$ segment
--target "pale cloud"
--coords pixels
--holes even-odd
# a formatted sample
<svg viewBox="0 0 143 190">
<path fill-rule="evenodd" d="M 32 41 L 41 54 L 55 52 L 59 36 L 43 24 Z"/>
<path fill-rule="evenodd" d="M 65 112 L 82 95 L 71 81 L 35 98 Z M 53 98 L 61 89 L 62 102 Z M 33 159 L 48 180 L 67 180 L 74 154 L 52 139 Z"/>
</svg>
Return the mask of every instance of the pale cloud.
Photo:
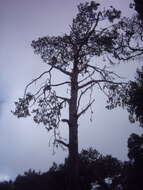
<svg viewBox="0 0 143 190">
<path fill-rule="evenodd" d="M 0 174 L 0 182 L 5 181 L 9 181 L 10 180 L 10 176 L 2 174 Z"/>
</svg>

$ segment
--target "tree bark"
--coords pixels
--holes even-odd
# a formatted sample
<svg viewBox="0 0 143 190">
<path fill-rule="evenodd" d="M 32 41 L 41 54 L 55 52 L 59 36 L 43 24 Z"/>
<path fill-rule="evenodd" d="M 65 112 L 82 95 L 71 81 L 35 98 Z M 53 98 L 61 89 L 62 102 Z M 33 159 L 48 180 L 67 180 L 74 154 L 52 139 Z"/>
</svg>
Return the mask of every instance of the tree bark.
<svg viewBox="0 0 143 190">
<path fill-rule="evenodd" d="M 76 66 L 74 66 L 71 78 L 71 94 L 69 108 L 69 172 L 69 190 L 80 190 L 79 183 L 79 171 L 78 154 L 78 125 L 77 108 L 78 88 L 78 73 L 77 64 L 74 65 Z"/>
<path fill-rule="evenodd" d="M 69 146 L 69 172 L 68 170 L 69 174 L 69 190 L 80 190 L 79 185 L 79 171 L 78 154 L 78 135 L 77 130 L 79 130 L 75 127 L 71 127 L 69 131 L 69 136 L 70 140 L 68 141 L 70 141 Z"/>
</svg>

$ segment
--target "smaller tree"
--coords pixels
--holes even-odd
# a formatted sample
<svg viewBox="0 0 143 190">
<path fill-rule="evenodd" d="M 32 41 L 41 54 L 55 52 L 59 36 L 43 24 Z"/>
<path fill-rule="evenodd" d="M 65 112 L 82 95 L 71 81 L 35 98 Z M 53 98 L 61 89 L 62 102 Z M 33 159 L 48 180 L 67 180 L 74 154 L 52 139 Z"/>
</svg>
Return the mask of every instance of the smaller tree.
<svg viewBox="0 0 143 190">
<path fill-rule="evenodd" d="M 138 19 L 137 15 L 135 15 L 130 18 L 123 18 L 118 24 L 118 32 L 120 33 L 120 37 L 116 40 L 118 41 L 115 54 L 114 56 L 120 60 L 121 61 L 125 61 L 138 60 L 143 54 L 143 30 L 142 21 L 139 19 Z"/>
<path fill-rule="evenodd" d="M 129 119 L 131 123 L 135 123 L 133 122 L 137 121 L 139 122 L 141 127 L 143 127 L 143 92 L 143 66 L 141 69 L 137 69 L 135 80 L 136 81 L 131 81 L 127 84 L 125 88 L 123 88 L 120 92 L 115 95 L 113 103 L 113 107 L 118 105 L 124 107 L 122 108 L 126 108 L 129 113 Z M 110 102 L 111 104 L 111 101 Z"/>
<path fill-rule="evenodd" d="M 119 22 L 120 34 L 120 38 L 118 38 L 118 44 L 119 48 L 117 48 L 116 56 L 119 60 L 130 61 L 134 60 L 138 61 L 142 61 L 143 51 L 143 22 L 142 24 L 143 18 L 143 0 L 134 0 L 134 3 L 131 3 L 131 8 L 135 8 L 135 10 L 139 13 L 129 18 L 124 18 Z M 127 85 L 120 91 L 117 91 L 113 97 L 114 98 L 109 99 L 109 103 L 110 102 L 112 106 L 109 106 L 113 108 L 118 105 L 119 106 L 125 107 L 129 113 L 129 120 L 133 123 L 138 120 L 140 124 L 143 128 L 143 102 L 142 98 L 143 94 L 143 67 L 140 68 L 142 69 L 138 69 L 137 68 L 135 81 L 129 81 Z"/>
<path fill-rule="evenodd" d="M 84 189 L 86 190 L 87 187 L 90 187 L 90 184 L 93 183 L 99 184 L 102 189 L 111 189 L 107 183 L 106 182 L 107 179 L 110 179 L 111 183 L 110 186 L 117 186 L 117 182 L 115 185 L 115 181 L 118 176 L 122 174 L 121 173 L 123 168 L 123 163 L 110 155 L 105 155 L 105 156 L 100 153 L 95 149 L 91 148 L 87 149 L 88 150 L 83 149 L 79 155 L 80 165 L 80 174 L 82 185 L 82 189 Z"/>
<path fill-rule="evenodd" d="M 133 163 L 138 163 L 136 162 L 140 163 L 138 162 L 142 163 L 143 161 L 143 135 L 139 136 L 139 135 L 132 133 L 134 134 L 131 134 L 128 140 L 128 147 L 129 153 L 128 151 L 128 156 Z"/>
<path fill-rule="evenodd" d="M 124 168 L 122 177 L 122 181 L 123 183 L 124 189 L 130 190 L 139 189 L 137 190 L 142 190 L 143 188 L 143 183 L 142 179 L 143 167 L 143 135 L 139 136 L 139 135 L 132 133 L 134 134 L 131 134 L 128 140 L 128 156 L 130 160 L 129 162 L 124 164 Z"/>
</svg>

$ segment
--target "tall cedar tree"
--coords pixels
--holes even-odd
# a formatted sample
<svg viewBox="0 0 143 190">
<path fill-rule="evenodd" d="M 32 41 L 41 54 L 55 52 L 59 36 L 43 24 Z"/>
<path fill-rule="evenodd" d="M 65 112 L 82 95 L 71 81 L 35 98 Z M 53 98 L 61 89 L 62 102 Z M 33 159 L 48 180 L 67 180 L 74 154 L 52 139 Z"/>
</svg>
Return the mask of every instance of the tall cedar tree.
<svg viewBox="0 0 143 190">
<path fill-rule="evenodd" d="M 16 108 L 13 112 L 18 118 L 25 117 L 33 115 L 34 121 L 39 124 L 43 123 L 48 131 L 53 131 L 54 137 L 54 145 L 56 146 L 60 145 L 68 149 L 69 154 L 68 158 L 69 170 L 69 190 L 80 190 L 79 183 L 78 145 L 78 125 L 80 117 L 91 107 L 95 100 L 91 95 L 95 86 L 106 94 L 111 100 L 114 95 L 115 91 L 119 91 L 122 85 L 119 81 L 119 76 L 110 69 L 115 61 L 118 58 L 117 53 L 121 54 L 123 48 L 119 42 L 120 36 L 121 24 L 116 23 L 120 17 L 121 12 L 111 6 L 110 8 L 101 10 L 100 4 L 93 1 L 89 2 L 86 2 L 78 5 L 78 12 L 69 28 L 70 28 L 69 33 L 61 36 L 48 36 L 40 38 L 36 41 L 32 41 L 32 46 L 36 54 L 40 55 L 42 59 L 47 65 L 48 70 L 44 72 L 27 85 L 24 92 L 24 97 L 19 99 L 15 104 Z M 59 128 L 62 122 L 66 124 L 69 131 L 69 137 L 68 144 L 59 134 Z M 55 83 L 55 78 L 58 72 L 63 74 L 67 79 L 61 82 Z M 62 96 L 57 89 L 63 86 L 68 90 L 67 96 Z M 63 119 L 62 110 L 65 108 L 68 112 L 68 117 Z M 87 105 L 83 104 L 83 98 L 87 94 L 89 98 Z M 37 84 L 36 89 L 34 88 L 33 84 Z M 104 62 L 100 59 L 104 57 Z"/>
</svg>

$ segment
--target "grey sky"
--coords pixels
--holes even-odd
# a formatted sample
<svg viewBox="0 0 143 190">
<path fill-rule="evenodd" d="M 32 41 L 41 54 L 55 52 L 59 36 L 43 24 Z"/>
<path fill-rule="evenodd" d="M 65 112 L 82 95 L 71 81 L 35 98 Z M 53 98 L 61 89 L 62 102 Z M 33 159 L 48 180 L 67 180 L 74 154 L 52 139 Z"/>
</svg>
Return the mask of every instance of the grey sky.
<svg viewBox="0 0 143 190">
<path fill-rule="evenodd" d="M 14 108 L 13 102 L 19 97 L 23 95 L 24 86 L 46 68 L 38 56 L 34 55 L 32 48 L 30 47 L 31 41 L 40 37 L 47 35 L 60 35 L 68 31 L 71 22 L 77 10 L 76 7 L 79 2 L 84 2 L 84 0 L 4 0 L 0 0 L 0 61 L 1 59 L 0 68 L 1 73 L 0 78 L 0 86 L 1 90 L 0 97 L 0 160 L 0 176 L 8 176 L 12 177 L 29 169 L 30 168 L 38 170 L 47 170 L 53 161 L 58 162 L 62 162 L 67 153 L 59 149 L 53 157 L 52 152 L 52 147 L 49 147 L 49 138 L 50 136 L 45 129 L 40 126 L 36 126 L 31 119 L 22 119 L 20 120 L 14 117 L 9 111 Z M 91 124 L 88 118 L 89 114 L 80 120 L 79 135 L 79 141 L 80 149 L 91 146 L 101 152 L 107 154 L 111 154 L 123 160 L 127 159 L 127 153 L 126 142 L 130 133 L 142 130 L 131 125 L 128 120 L 128 114 L 119 108 L 108 112 L 105 108 L 105 98 L 98 92 L 94 109 L 93 121 Z M 113 0 L 105 1 L 99 1 L 103 6 L 112 5 L 121 9 L 125 15 L 129 15 L 133 12 L 129 8 L 129 0 Z M 132 78 L 132 73 L 136 66 L 132 64 L 131 66 L 126 65 L 118 66 L 118 70 L 121 74 L 130 75 Z M 66 136 L 67 132 L 63 128 L 63 132 Z M 139 124 L 135 124 L 136 127 Z"/>
</svg>

